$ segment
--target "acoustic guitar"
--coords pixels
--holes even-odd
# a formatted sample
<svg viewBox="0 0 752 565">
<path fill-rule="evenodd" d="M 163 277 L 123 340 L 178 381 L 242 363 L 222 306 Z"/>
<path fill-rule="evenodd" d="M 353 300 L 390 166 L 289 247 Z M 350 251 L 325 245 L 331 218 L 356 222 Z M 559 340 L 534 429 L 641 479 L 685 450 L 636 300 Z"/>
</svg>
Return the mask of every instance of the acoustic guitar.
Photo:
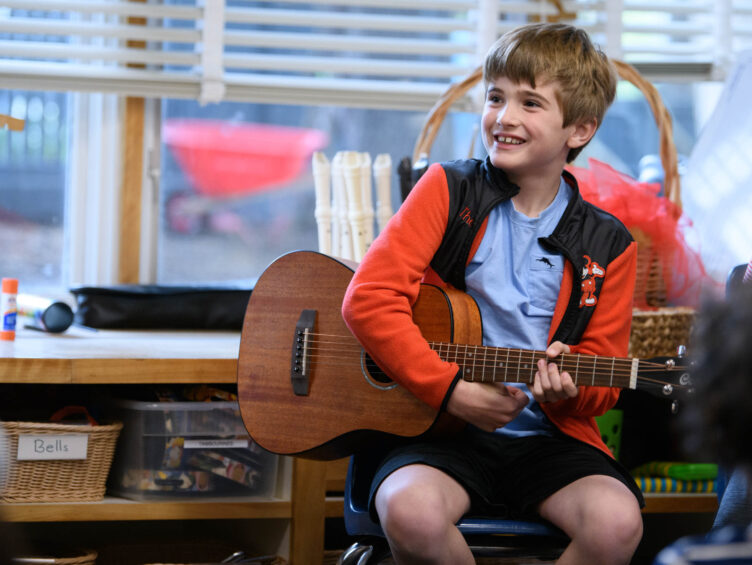
<svg viewBox="0 0 752 565">
<path fill-rule="evenodd" d="M 365 352 L 344 323 L 341 314 L 341 304 L 355 266 L 313 251 L 298 251 L 281 256 L 265 270 L 254 287 L 245 314 L 238 359 L 238 388 L 240 411 L 249 434 L 258 445 L 274 453 L 318 459 L 336 459 L 351 453 L 364 442 L 385 435 L 413 439 L 451 422 L 452 418 L 438 413 L 386 376 Z M 545 352 L 482 346 L 481 318 L 474 299 L 461 291 L 422 284 L 412 318 L 438 356 L 461 366 L 463 378 L 470 381 L 532 383 L 536 370 L 535 360 L 545 357 Z M 672 358 L 645 360 L 564 353 L 556 361 L 562 371 L 568 371 L 577 385 L 640 388 L 664 398 L 674 398 L 678 392 L 692 388 L 688 373 Z"/>
</svg>

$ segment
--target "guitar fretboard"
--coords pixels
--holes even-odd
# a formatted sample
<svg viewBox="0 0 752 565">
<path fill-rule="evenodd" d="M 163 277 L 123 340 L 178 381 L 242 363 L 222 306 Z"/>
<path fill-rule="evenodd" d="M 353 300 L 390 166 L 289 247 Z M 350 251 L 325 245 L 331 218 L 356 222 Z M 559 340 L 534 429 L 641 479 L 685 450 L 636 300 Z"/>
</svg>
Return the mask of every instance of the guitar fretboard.
<svg viewBox="0 0 752 565">
<path fill-rule="evenodd" d="M 503 382 L 533 384 L 537 369 L 537 361 L 546 357 L 545 351 L 528 350 L 432 342 L 431 346 L 443 360 L 456 363 L 462 368 L 463 380 L 481 382 Z M 568 372 L 576 385 L 583 385 L 628 388 L 636 388 L 639 359 L 596 356 L 580 354 L 562 354 L 554 360 L 561 372 Z"/>
</svg>

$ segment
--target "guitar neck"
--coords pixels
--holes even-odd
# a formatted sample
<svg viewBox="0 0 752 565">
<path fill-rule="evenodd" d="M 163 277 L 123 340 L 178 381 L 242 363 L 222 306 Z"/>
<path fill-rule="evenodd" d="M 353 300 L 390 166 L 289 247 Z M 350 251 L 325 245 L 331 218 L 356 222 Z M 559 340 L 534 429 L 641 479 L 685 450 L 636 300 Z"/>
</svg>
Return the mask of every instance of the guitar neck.
<svg viewBox="0 0 752 565">
<path fill-rule="evenodd" d="M 537 370 L 537 360 L 545 358 L 545 351 L 528 350 L 433 342 L 431 346 L 443 360 L 456 363 L 461 367 L 463 380 L 474 382 L 496 382 L 532 384 Z M 555 361 L 561 372 L 568 372 L 576 385 L 599 386 L 636 389 L 639 359 L 596 356 L 580 354 L 561 354 Z"/>
</svg>

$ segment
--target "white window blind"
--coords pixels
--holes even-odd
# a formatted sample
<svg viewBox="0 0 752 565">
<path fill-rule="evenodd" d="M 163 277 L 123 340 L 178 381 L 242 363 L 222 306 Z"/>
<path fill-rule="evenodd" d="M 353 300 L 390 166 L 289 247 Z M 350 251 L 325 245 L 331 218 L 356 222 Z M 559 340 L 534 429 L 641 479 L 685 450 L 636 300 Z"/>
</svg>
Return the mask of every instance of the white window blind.
<svg viewBox="0 0 752 565">
<path fill-rule="evenodd" d="M 588 30 L 609 55 L 634 63 L 651 80 L 723 79 L 737 55 L 752 44 L 752 0 L 336 0 L 256 2 L 239 0 L 37 0 L 13 0 L 0 0 L 0 79 L 5 88 L 68 90 L 152 97 L 194 98 L 203 102 L 232 101 L 341 105 L 380 108 L 427 109 L 452 81 L 462 77 L 479 64 L 488 46 L 499 34 L 529 20 L 552 19 L 571 22 Z"/>
</svg>

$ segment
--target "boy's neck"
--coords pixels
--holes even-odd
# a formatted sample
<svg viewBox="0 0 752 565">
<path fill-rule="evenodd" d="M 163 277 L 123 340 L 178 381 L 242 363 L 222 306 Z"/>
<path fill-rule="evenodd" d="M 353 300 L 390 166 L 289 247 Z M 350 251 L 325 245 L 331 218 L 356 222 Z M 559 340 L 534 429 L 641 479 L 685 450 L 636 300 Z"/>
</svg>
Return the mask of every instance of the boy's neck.
<svg viewBox="0 0 752 565">
<path fill-rule="evenodd" d="M 551 204 L 557 195 L 561 180 L 561 176 L 559 175 L 554 178 L 549 176 L 545 177 L 538 177 L 515 183 L 520 187 L 519 193 L 512 198 L 512 200 L 515 210 L 531 218 L 535 218 Z"/>
</svg>

